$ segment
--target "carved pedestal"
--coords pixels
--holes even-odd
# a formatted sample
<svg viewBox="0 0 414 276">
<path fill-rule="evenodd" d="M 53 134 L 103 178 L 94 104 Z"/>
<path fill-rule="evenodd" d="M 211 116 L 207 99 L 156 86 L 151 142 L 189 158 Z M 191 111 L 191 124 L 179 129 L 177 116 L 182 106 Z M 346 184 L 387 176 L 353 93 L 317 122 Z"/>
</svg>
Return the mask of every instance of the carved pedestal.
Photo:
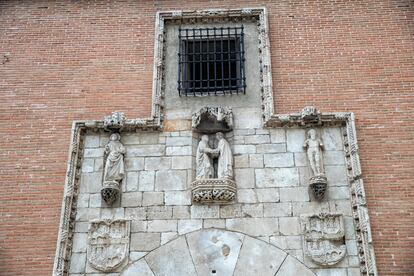
<svg viewBox="0 0 414 276">
<path fill-rule="evenodd" d="M 192 182 L 192 198 L 193 202 L 198 203 L 229 203 L 233 201 L 236 197 L 236 184 L 233 180 L 227 179 L 204 179 L 200 180 L 196 180 Z"/>
<path fill-rule="evenodd" d="M 334 213 L 322 213 L 320 214 L 301 216 L 301 223 L 303 234 L 303 238 L 305 254 L 313 260 L 316 263 L 323 266 L 329 266 L 334 265 L 343 259 L 346 253 L 344 226 L 342 214 Z"/>
<path fill-rule="evenodd" d="M 103 187 L 101 190 L 101 195 L 103 200 L 109 205 L 110 205 L 114 202 L 115 202 L 120 192 L 120 184 L 116 181 L 106 181 L 103 183 Z"/>
<path fill-rule="evenodd" d="M 312 177 L 309 179 L 309 186 L 312 193 L 315 199 L 319 201 L 323 199 L 325 195 L 327 188 L 327 179 L 325 175 L 324 174 L 320 174 Z"/>
</svg>

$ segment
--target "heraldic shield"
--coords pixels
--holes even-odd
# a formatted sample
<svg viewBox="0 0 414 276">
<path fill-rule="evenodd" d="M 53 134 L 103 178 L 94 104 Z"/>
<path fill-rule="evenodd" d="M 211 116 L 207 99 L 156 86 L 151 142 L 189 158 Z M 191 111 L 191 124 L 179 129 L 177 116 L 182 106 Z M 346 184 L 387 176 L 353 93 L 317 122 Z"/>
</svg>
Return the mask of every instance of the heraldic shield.
<svg viewBox="0 0 414 276">
<path fill-rule="evenodd" d="M 92 221 L 89 226 L 88 237 L 88 247 L 87 249 L 88 261 L 93 268 L 105 272 L 112 271 L 121 265 L 128 255 L 129 250 L 130 222 L 129 220 L 100 220 L 98 221 Z"/>
<path fill-rule="evenodd" d="M 304 244 L 305 254 L 309 257 L 316 263 L 323 266 L 327 266 L 334 265 L 343 259 L 346 253 L 345 239 L 343 218 L 342 214 L 334 213 L 323 213 L 319 214 L 301 216 L 301 223 L 304 236 L 303 240 Z"/>
</svg>

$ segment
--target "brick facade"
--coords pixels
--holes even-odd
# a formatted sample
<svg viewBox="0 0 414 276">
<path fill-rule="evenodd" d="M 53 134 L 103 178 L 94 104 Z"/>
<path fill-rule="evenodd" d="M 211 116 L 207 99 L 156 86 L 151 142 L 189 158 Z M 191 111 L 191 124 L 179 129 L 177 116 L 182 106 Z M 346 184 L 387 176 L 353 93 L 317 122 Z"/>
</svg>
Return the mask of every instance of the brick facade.
<svg viewBox="0 0 414 276">
<path fill-rule="evenodd" d="M 2 219 L 1 228 L 0 270 L 2 275 L 49 275 L 52 269 L 66 166 L 71 124 L 72 120 L 100 118 L 114 110 L 122 110 L 129 118 L 149 116 L 151 96 L 155 12 L 161 10 L 181 9 L 184 5 L 179 2 L 146 1 L 77 2 L 5 1 L 0 4 L 0 57 L 1 125 L 3 136 L 1 151 L 2 194 L 0 201 Z M 414 233 L 413 204 L 414 189 L 412 185 L 414 148 L 412 144 L 414 127 L 410 114 L 414 107 L 412 94 L 414 89 L 413 28 L 414 5 L 408 1 L 355 1 L 342 3 L 327 1 L 286 1 L 275 3 L 242 1 L 239 6 L 264 6 L 268 7 L 276 114 L 295 112 L 307 105 L 314 105 L 324 112 L 335 111 L 355 111 L 362 166 L 369 209 L 379 275 L 411 275 L 414 271 L 413 237 Z M 234 6 L 232 2 L 189 3 L 184 4 L 189 9 L 205 9 L 213 6 L 227 8 Z"/>
</svg>

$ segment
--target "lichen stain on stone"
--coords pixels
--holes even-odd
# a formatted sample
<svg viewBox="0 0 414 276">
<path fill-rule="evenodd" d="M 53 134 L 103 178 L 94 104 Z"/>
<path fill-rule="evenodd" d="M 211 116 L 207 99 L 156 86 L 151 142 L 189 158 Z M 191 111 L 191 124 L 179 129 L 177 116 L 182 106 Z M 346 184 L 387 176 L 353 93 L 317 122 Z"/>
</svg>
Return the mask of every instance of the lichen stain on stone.
<svg viewBox="0 0 414 276">
<path fill-rule="evenodd" d="M 224 244 L 222 247 L 222 254 L 226 259 L 227 257 L 230 253 L 230 247 L 228 245 Z"/>
<path fill-rule="evenodd" d="M 218 237 L 214 236 L 212 238 L 212 242 L 215 243 L 217 243 L 219 241 Z"/>
</svg>

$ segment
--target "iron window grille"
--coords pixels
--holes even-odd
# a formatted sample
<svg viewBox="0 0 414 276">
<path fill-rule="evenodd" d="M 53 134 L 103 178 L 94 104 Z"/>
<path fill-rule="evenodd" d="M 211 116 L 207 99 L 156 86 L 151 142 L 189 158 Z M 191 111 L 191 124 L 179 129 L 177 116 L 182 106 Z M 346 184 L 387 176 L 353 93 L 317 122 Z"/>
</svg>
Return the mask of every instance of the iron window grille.
<svg viewBox="0 0 414 276">
<path fill-rule="evenodd" d="M 180 96 L 216 95 L 245 93 L 246 83 L 244 68 L 244 39 L 243 26 L 239 27 L 201 28 L 179 28 L 179 38 L 178 69 L 179 73 L 178 80 L 178 88 Z"/>
</svg>

